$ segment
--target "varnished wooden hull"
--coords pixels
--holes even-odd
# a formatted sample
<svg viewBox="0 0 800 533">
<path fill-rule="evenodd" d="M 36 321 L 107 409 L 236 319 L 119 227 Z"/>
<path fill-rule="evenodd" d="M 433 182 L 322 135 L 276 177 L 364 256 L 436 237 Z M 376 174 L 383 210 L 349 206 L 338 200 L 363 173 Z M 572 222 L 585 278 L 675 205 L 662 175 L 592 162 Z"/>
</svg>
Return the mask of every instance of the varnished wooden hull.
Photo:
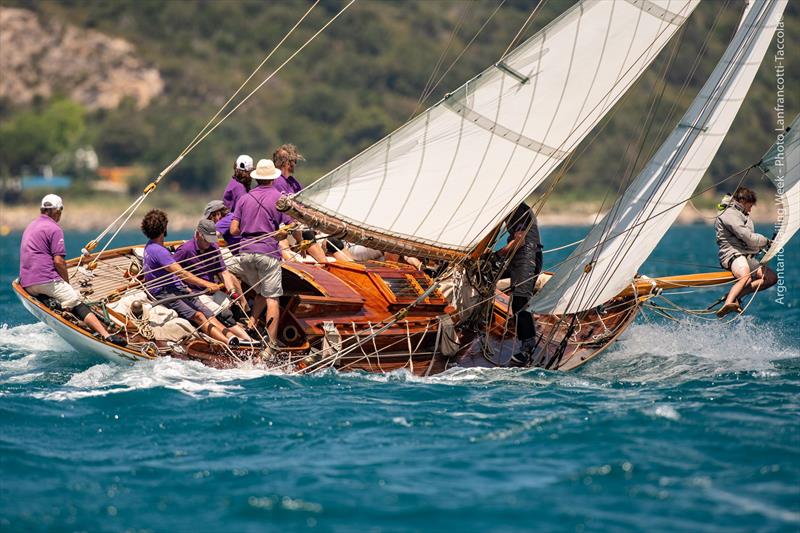
<svg viewBox="0 0 800 533">
<path fill-rule="evenodd" d="M 199 361 L 211 367 L 229 367 L 252 362 L 289 373 L 311 372 L 332 368 L 343 371 L 389 372 L 404 369 L 420 376 L 436 374 L 454 366 L 506 366 L 515 346 L 513 321 L 507 322 L 507 299 L 501 292 L 497 292 L 492 311 L 492 327 L 485 338 L 462 338 L 462 347 L 454 357 L 444 357 L 437 348 L 438 317 L 449 311 L 445 300 L 437 290 L 416 305 L 411 305 L 431 284 L 430 278 L 405 265 L 373 262 L 368 264 L 334 263 L 323 267 L 284 262 L 284 292 L 279 330 L 281 353 L 274 354 L 251 348 L 232 349 L 198 338 L 177 346 L 140 337 L 129 327 L 130 346 L 121 348 L 105 342 L 79 326 L 72 316 L 52 310 L 30 295 L 15 282 L 13 288 L 24 306 L 37 318 L 48 325 L 77 350 L 117 362 L 129 362 L 163 356 Z M 634 297 L 622 297 L 605 312 L 589 311 L 578 317 L 536 316 L 537 330 L 543 335 L 534 355 L 540 367 L 569 370 L 586 362 L 607 347 L 634 320 L 638 308 Z M 68 261 L 72 283 L 88 300 L 100 300 L 125 289 L 131 280 L 126 267 L 134 261 L 133 248 L 123 248 L 105 253 L 91 279 L 76 271 L 77 259 Z M 341 338 L 341 350 L 324 350 L 325 322 L 333 325 Z M 396 317 L 402 310 L 408 310 L 401 320 Z M 125 323 L 125 318 L 116 316 L 118 323 Z"/>
</svg>

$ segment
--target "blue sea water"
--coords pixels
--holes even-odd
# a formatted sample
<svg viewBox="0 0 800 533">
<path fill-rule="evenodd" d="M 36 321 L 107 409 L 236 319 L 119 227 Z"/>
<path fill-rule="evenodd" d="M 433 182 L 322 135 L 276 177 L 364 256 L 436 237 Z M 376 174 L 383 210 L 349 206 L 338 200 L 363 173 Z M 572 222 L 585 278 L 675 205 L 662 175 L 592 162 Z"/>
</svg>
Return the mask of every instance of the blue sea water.
<svg viewBox="0 0 800 533">
<path fill-rule="evenodd" d="M 571 374 L 533 370 L 455 370 L 425 380 L 400 373 L 381 375 L 324 373 L 310 376 L 274 375 L 255 368 L 213 370 L 196 363 L 166 360 L 127 366 L 106 363 L 74 351 L 45 326 L 34 322 L 8 288 L 17 271 L 18 234 L 1 239 L 0 304 L 0 531 L 531 531 L 800 531 L 800 247 L 795 243 L 785 250 L 783 302 L 775 289 L 757 296 L 744 319 L 729 323 L 683 316 L 676 323 L 647 312 L 602 356 Z M 649 275 L 697 272 L 716 267 L 713 231 L 707 226 L 674 227 L 641 271 Z M 585 228 L 543 228 L 543 237 L 549 248 L 582 237 Z M 675 295 L 675 302 L 694 308 L 705 307 L 722 293 L 716 289 Z M 91 235 L 67 233 L 68 249 L 73 256 Z M 119 244 L 139 241 L 137 233 L 123 235 Z M 559 254 L 546 255 L 546 266 L 558 260 Z"/>
</svg>

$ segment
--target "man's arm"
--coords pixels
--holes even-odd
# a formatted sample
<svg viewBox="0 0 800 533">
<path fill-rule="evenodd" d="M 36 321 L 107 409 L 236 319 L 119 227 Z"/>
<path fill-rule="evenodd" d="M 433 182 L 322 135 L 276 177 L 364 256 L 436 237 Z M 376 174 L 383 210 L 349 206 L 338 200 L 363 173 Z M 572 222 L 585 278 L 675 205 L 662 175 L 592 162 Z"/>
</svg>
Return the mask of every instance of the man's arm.
<svg viewBox="0 0 800 533">
<path fill-rule="evenodd" d="M 53 259 L 54 265 L 57 272 L 65 282 L 69 283 L 69 278 L 68 271 L 66 263 L 64 256 L 56 255 Z"/>
<path fill-rule="evenodd" d="M 231 219 L 231 224 L 229 230 L 231 234 L 236 236 L 240 235 L 240 227 L 239 220 L 235 219 Z"/>
<path fill-rule="evenodd" d="M 297 254 L 291 251 L 288 239 L 284 238 L 278 242 L 279 250 L 280 248 L 281 255 L 284 261 L 297 261 Z"/>
<path fill-rule="evenodd" d="M 203 288 L 210 291 L 215 291 L 218 289 L 218 285 L 200 278 L 183 268 L 176 261 L 166 266 L 166 270 L 177 275 L 181 279 L 192 284 Z"/>
<path fill-rule="evenodd" d="M 512 240 L 505 246 L 497 251 L 497 254 L 501 257 L 506 257 L 515 250 L 518 245 L 524 238 L 526 232 L 522 231 L 519 231 L 514 233 Z"/>
</svg>

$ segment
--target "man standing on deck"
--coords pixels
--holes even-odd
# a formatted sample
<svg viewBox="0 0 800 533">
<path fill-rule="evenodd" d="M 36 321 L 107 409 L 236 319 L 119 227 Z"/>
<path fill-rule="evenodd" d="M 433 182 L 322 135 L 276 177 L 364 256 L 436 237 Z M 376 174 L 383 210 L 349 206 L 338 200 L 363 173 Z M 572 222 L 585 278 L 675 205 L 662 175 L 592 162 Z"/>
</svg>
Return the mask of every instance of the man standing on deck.
<svg viewBox="0 0 800 533">
<path fill-rule="evenodd" d="M 305 160 L 293 144 L 283 144 L 273 154 L 273 161 L 276 167 L 281 170 L 281 174 L 275 181 L 272 186 L 282 194 L 291 195 L 300 192 L 303 187 L 293 175 L 298 161 Z M 321 242 L 316 241 L 317 237 L 316 232 L 310 229 L 304 229 L 301 234 L 298 230 L 297 238 L 302 237 L 301 239 L 314 242 L 306 251 L 318 262 L 323 264 L 328 261 Z M 345 245 L 340 239 L 329 236 L 326 239 L 329 246 L 333 248 L 332 254 L 337 260 L 353 262 L 353 258 L 345 250 Z"/>
<path fill-rule="evenodd" d="M 40 216 L 28 225 L 23 233 L 20 248 L 20 267 L 19 284 L 31 295 L 44 295 L 56 300 L 62 309 L 70 311 L 105 340 L 120 346 L 124 346 L 128 343 L 125 338 L 115 335 L 110 335 L 98 318 L 82 300 L 79 294 L 69 283 L 69 276 L 65 258 L 66 254 L 63 230 L 58 226 L 63 210 L 63 200 L 55 194 L 48 194 L 42 200 L 40 208 Z"/>
<path fill-rule="evenodd" d="M 721 308 L 716 313 L 721 318 L 731 312 L 742 312 L 739 302 L 740 297 L 758 290 L 769 288 L 777 282 L 777 275 L 769 267 L 760 265 L 755 256 L 761 249 L 768 248 L 772 242 L 764 236 L 755 232 L 753 222 L 749 215 L 757 200 L 755 192 L 745 187 L 739 187 L 723 210 L 717 217 L 715 223 L 716 239 L 719 249 L 720 266 L 731 271 L 737 280 L 731 288 Z"/>
<path fill-rule="evenodd" d="M 516 318 L 516 333 L 521 345 L 520 351 L 512 355 L 510 366 L 529 366 L 536 342 L 536 329 L 532 314 L 526 308 L 529 300 L 533 296 L 536 280 L 542 268 L 542 248 L 536 215 L 525 203 L 521 203 L 505 221 L 509 235 L 506 246 L 497 251 L 498 256 L 508 259 L 506 270 L 511 279 L 511 309 Z"/>
<path fill-rule="evenodd" d="M 250 176 L 258 183 L 250 192 L 239 199 L 233 214 L 230 231 L 234 235 L 241 235 L 242 239 L 240 250 L 240 266 L 244 274 L 243 279 L 256 293 L 248 327 L 255 328 L 262 313 L 266 310 L 265 320 L 270 338 L 274 343 L 277 336 L 280 309 L 279 298 L 282 294 L 282 280 L 281 257 L 287 260 L 291 259 L 288 243 L 284 234 L 279 234 L 280 226 L 292 223 L 291 219 L 276 208 L 276 202 L 280 196 L 280 191 L 273 187 L 273 183 L 282 173 L 271 160 L 261 159 Z"/>
<path fill-rule="evenodd" d="M 240 155 L 236 160 L 234 166 L 234 173 L 225 190 L 223 196 L 223 202 L 226 208 L 231 212 L 234 210 L 239 198 L 248 192 L 251 186 L 251 179 L 250 174 L 253 169 L 253 159 L 248 155 Z"/>
</svg>

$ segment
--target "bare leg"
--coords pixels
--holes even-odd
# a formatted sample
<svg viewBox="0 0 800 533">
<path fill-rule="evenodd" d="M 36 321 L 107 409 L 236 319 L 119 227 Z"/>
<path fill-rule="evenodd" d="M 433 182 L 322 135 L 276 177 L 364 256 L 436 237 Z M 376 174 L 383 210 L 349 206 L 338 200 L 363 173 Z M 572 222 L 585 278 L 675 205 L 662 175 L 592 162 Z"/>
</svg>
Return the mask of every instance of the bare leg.
<svg viewBox="0 0 800 533">
<path fill-rule="evenodd" d="M 234 326 L 226 329 L 242 340 L 250 341 L 252 339 L 246 332 L 239 324 Z"/>
<path fill-rule="evenodd" d="M 343 251 L 336 251 L 332 254 L 334 258 L 335 258 L 340 261 L 350 262 L 354 262 L 355 261 L 351 255 L 346 251 L 342 250 Z"/>
<path fill-rule="evenodd" d="M 213 317 L 207 319 L 203 314 L 199 312 L 195 314 L 195 320 L 202 324 L 201 329 L 203 332 L 212 338 L 221 342 L 227 343 L 228 339 L 233 336 L 219 321 L 217 318 Z"/>
<path fill-rule="evenodd" d="M 744 257 L 738 257 L 731 263 L 731 272 L 737 280 L 731 288 L 722 307 L 717 311 L 717 315 L 721 318 L 731 312 L 741 312 L 737 300 L 741 295 L 751 292 L 750 286 L 752 282 L 750 268 Z"/>
<path fill-rule="evenodd" d="M 253 303 L 253 307 L 250 318 L 248 322 L 248 327 L 255 329 L 258 321 L 262 314 L 263 314 L 267 304 L 265 297 L 259 294 L 256 294 Z"/>
<path fill-rule="evenodd" d="M 327 258 L 320 244 L 319 243 L 315 243 L 307 249 L 307 253 L 313 257 L 318 263 L 323 264 L 328 262 Z"/>
<path fill-rule="evenodd" d="M 275 342 L 277 338 L 279 317 L 280 313 L 279 298 L 266 298 L 266 321 L 268 324 L 268 332 L 271 340 Z"/>
<path fill-rule="evenodd" d="M 99 334 L 104 338 L 108 337 L 109 333 L 101 322 L 95 314 L 89 313 L 82 321 L 93 330 Z"/>
</svg>

